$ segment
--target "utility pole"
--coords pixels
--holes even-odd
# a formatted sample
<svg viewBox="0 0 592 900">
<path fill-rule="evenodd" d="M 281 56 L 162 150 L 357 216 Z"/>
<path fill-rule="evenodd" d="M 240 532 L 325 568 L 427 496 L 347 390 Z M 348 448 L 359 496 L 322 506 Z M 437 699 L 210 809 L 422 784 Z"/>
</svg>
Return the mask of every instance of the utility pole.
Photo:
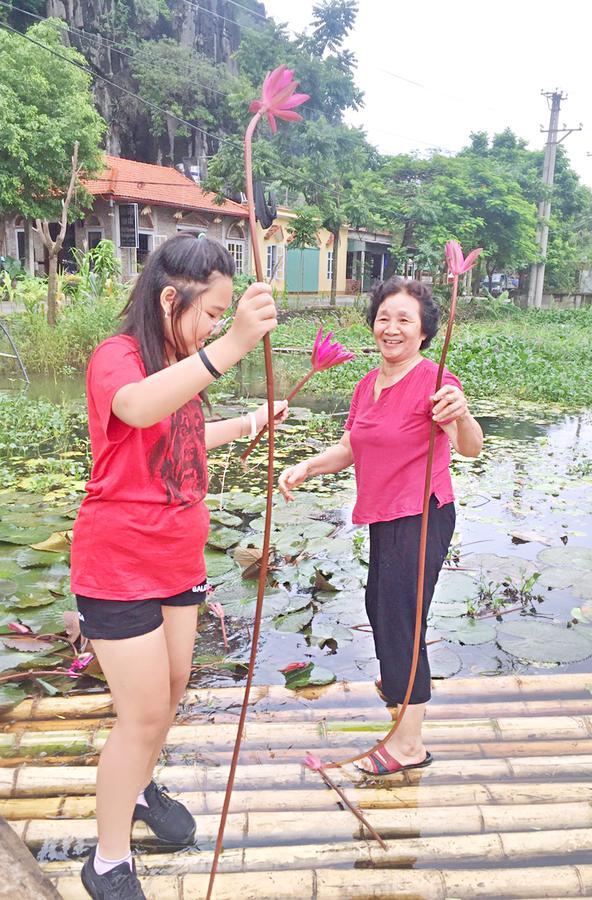
<svg viewBox="0 0 592 900">
<path fill-rule="evenodd" d="M 541 125 L 541 133 L 547 133 L 547 142 L 545 148 L 542 180 L 547 189 L 546 196 L 539 204 L 538 213 L 539 223 L 537 229 L 537 240 L 542 261 L 531 266 L 530 272 L 528 298 L 528 306 L 541 307 L 542 301 L 545 270 L 545 261 L 548 243 L 549 223 L 551 208 L 551 190 L 554 180 L 557 145 L 563 141 L 571 132 L 582 130 L 582 124 L 577 128 L 558 128 L 559 114 L 562 100 L 567 99 L 567 95 L 557 89 L 553 92 L 540 91 L 542 95 L 546 97 L 550 108 L 549 128 L 545 129 Z M 558 138 L 559 133 L 563 136 Z"/>
</svg>

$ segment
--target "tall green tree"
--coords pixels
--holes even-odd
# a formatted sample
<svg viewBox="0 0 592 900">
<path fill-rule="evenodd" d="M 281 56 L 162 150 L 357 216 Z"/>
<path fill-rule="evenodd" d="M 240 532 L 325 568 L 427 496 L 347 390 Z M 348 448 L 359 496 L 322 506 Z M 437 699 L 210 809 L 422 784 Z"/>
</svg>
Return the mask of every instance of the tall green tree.
<svg viewBox="0 0 592 900">
<path fill-rule="evenodd" d="M 57 252 L 46 244 L 44 223 L 60 220 L 67 201 L 66 219 L 72 221 L 90 206 L 91 199 L 79 183 L 68 195 L 73 170 L 72 157 L 77 146 L 76 174 L 92 175 L 101 169 L 103 164 L 101 145 L 105 124 L 93 106 L 90 75 L 19 35 L 0 30 L 0 214 L 20 213 L 27 219 L 38 220 L 41 236 L 49 252 L 48 320 L 55 324 L 57 287 Z M 85 59 L 73 49 L 62 46 L 60 24 L 50 20 L 33 26 L 27 32 L 27 36 L 56 51 L 62 57 L 84 65 Z"/>
</svg>

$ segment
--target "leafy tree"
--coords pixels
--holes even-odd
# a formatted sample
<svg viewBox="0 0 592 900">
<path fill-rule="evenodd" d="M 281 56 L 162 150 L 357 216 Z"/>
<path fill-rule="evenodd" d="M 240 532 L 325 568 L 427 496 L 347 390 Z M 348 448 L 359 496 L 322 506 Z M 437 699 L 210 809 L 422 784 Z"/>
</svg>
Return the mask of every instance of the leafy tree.
<svg viewBox="0 0 592 900">
<path fill-rule="evenodd" d="M 0 31 L 0 214 L 17 213 L 45 224 L 62 217 L 63 205 L 72 177 L 72 155 L 77 144 L 76 170 L 90 176 L 102 168 L 103 162 L 100 143 L 106 125 L 93 107 L 90 75 L 19 35 Z M 29 37 L 57 51 L 61 56 L 81 64 L 86 62 L 78 52 L 61 44 L 59 23 L 50 20 L 33 26 L 26 32 Z M 48 321 L 55 323 L 57 284 L 57 257 L 49 254 Z M 67 217 L 71 222 L 90 206 L 90 198 L 79 183 L 68 204 Z"/>
<path fill-rule="evenodd" d="M 229 115 L 223 92 L 229 85 L 229 76 L 226 68 L 214 64 L 205 56 L 168 37 L 157 41 L 147 40 L 141 43 L 131 62 L 131 71 L 137 82 L 139 95 L 160 107 L 171 111 L 174 115 L 191 122 L 198 123 L 207 130 L 219 130 L 227 124 Z M 190 147 L 195 133 L 172 117 L 151 109 L 149 113 L 153 134 L 158 138 L 168 138 L 168 150 L 165 154 L 172 164 L 177 158 L 175 151 L 175 141 L 177 137 L 187 138 Z"/>
</svg>

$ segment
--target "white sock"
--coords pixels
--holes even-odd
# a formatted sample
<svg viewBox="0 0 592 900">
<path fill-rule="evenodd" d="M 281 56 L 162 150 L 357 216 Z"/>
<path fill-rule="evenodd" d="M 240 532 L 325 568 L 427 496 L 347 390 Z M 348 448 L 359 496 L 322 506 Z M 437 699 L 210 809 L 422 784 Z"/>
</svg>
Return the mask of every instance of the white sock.
<svg viewBox="0 0 592 900">
<path fill-rule="evenodd" d="M 150 806 L 146 800 L 145 796 L 144 791 L 143 791 L 139 793 L 137 799 L 135 803 L 146 807 Z"/>
<path fill-rule="evenodd" d="M 130 870 L 132 870 L 132 855 L 130 850 L 127 855 L 120 859 L 114 860 L 105 859 L 100 854 L 98 846 L 97 848 L 94 860 L 94 867 L 96 874 L 103 875 L 122 863 L 127 862 L 129 866 Z"/>
</svg>

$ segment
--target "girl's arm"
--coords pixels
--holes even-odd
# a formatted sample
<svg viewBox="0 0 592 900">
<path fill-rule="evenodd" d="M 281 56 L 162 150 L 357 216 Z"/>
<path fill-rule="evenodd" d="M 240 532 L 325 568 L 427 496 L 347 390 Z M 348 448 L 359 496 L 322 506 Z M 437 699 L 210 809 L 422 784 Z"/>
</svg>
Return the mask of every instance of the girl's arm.
<svg viewBox="0 0 592 900">
<path fill-rule="evenodd" d="M 206 450 L 210 450 L 249 435 L 251 430 L 250 417 L 246 414 L 238 417 L 206 423 L 205 428 L 205 440 Z M 263 404 L 252 414 L 255 416 L 257 432 L 268 424 L 268 409 L 267 404 Z M 274 402 L 276 424 L 284 421 L 288 414 L 288 404 L 286 400 Z"/>
<path fill-rule="evenodd" d="M 302 484 L 307 478 L 322 474 L 330 474 L 337 473 L 353 464 L 353 456 L 351 448 L 349 431 L 345 431 L 339 443 L 330 447 L 322 453 L 288 468 L 281 473 L 278 483 L 279 489 L 286 502 L 293 500 L 292 490 Z"/>
<path fill-rule="evenodd" d="M 197 395 L 212 382 L 213 377 L 196 353 L 139 381 L 125 385 L 115 393 L 112 404 L 112 412 L 126 424 L 138 428 L 147 428 L 166 418 Z M 247 290 L 238 305 L 232 326 L 227 333 L 208 345 L 207 354 L 212 364 L 220 373 L 224 373 L 256 346 L 263 337 L 277 326 L 276 310 L 269 286 L 261 284 L 253 284 Z"/>
</svg>

